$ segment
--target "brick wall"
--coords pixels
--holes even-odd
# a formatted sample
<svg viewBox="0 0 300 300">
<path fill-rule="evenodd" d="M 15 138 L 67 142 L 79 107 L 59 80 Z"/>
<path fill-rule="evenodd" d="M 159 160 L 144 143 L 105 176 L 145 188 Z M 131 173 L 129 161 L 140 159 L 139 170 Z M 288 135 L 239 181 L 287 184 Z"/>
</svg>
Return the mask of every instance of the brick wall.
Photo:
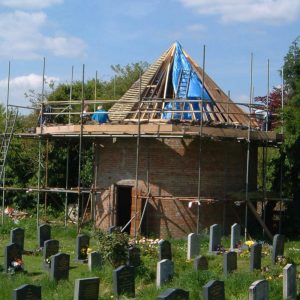
<svg viewBox="0 0 300 300">
<path fill-rule="evenodd" d="M 142 211 L 143 205 L 141 198 L 147 194 L 147 179 L 148 179 L 151 196 L 146 212 L 142 228 L 144 233 L 154 233 L 162 237 L 166 236 L 181 237 L 196 230 L 197 207 L 188 208 L 188 201 L 180 200 L 180 197 L 197 197 L 198 183 L 199 139 L 163 139 L 141 138 L 140 143 L 140 153 L 138 179 L 138 192 L 137 211 Z M 132 186 L 132 217 L 134 216 L 135 208 L 136 146 L 136 138 L 119 138 L 117 139 L 104 139 L 96 145 L 97 187 L 103 190 L 102 196 L 97 200 L 96 219 L 97 226 L 104 229 L 114 224 L 116 211 L 115 199 L 114 195 L 117 185 Z M 247 147 L 246 143 L 233 141 L 213 141 L 208 139 L 202 140 L 201 155 L 201 197 L 216 198 L 224 200 L 229 192 L 239 192 L 245 189 L 246 167 L 246 155 Z M 241 209 L 228 202 L 223 202 L 216 204 L 201 204 L 200 209 L 200 224 L 202 229 L 214 223 L 219 223 L 225 225 L 227 231 L 231 224 L 237 221 L 241 222 Z M 250 165 L 249 190 L 256 190 L 257 164 L 257 149 L 253 144 L 250 153 Z M 176 196 L 179 200 L 165 198 L 169 196 Z M 134 224 L 131 225 L 131 234 L 134 229 Z M 135 218 L 139 221 L 140 214 Z"/>
</svg>

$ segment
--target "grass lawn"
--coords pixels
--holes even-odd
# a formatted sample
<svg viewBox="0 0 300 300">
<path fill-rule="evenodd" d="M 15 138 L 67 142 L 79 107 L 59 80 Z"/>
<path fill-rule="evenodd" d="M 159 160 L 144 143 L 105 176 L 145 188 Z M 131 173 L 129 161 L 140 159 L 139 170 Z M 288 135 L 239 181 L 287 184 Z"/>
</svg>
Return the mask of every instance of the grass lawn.
<svg viewBox="0 0 300 300">
<path fill-rule="evenodd" d="M 226 277 L 223 274 L 223 255 L 208 256 L 209 264 L 209 270 L 196 272 L 193 269 L 193 262 L 186 259 L 187 245 L 186 240 L 171 240 L 175 273 L 174 278 L 157 291 L 155 284 L 157 256 L 157 248 L 142 247 L 142 265 L 136 269 L 136 299 L 155 299 L 164 290 L 169 287 L 181 288 L 190 292 L 190 299 L 202 299 L 202 286 L 212 279 L 225 280 L 225 299 L 248 299 L 248 290 L 252 282 L 261 279 L 267 279 L 269 283 L 269 299 L 276 300 L 282 299 L 282 269 L 286 262 L 300 264 L 300 242 L 288 241 L 285 245 L 285 253 L 286 261 L 281 265 L 271 266 L 271 256 L 267 246 L 263 247 L 264 256 L 262 260 L 262 271 L 249 272 L 249 257 L 246 252 L 238 257 L 238 271 Z M 99 299 L 113 299 L 112 280 L 113 267 L 107 262 L 100 271 L 89 272 L 87 265 L 75 263 L 74 258 L 76 231 L 76 225 L 67 227 L 52 225 L 52 238 L 60 241 L 60 251 L 71 255 L 69 281 L 61 281 L 57 284 L 48 280 L 48 273 L 42 269 L 42 254 L 30 255 L 23 255 L 23 259 L 27 273 L 11 275 L 0 272 L 0 300 L 11 299 L 12 290 L 24 284 L 42 285 L 42 300 L 64 300 L 73 299 L 75 278 L 100 277 L 100 294 Z M 0 244 L 0 265 L 3 270 L 4 254 L 4 246 L 9 243 L 9 233 L 11 228 L 20 227 L 25 228 L 25 250 L 37 250 L 36 225 L 34 219 L 29 219 L 17 225 L 10 224 L 7 219 L 5 226 L 1 227 Z M 201 246 L 201 255 L 207 255 L 208 247 L 208 237 L 203 234 Z M 97 241 L 91 237 L 91 247 L 93 251 L 97 249 Z M 222 242 L 226 249 L 229 247 L 229 238 L 224 238 Z M 85 229 L 81 232 L 93 235 L 92 231 Z"/>
</svg>

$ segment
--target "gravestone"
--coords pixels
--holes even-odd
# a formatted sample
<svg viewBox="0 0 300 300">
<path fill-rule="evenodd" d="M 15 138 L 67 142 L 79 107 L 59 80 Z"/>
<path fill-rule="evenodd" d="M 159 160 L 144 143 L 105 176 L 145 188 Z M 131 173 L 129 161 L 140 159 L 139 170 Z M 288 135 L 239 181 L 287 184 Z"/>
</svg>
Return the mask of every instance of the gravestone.
<svg viewBox="0 0 300 300">
<path fill-rule="evenodd" d="M 23 252 L 24 250 L 24 236 L 25 230 L 21 228 L 14 228 L 16 229 L 12 229 L 10 233 L 10 243 L 14 243 L 18 245 Z"/>
<path fill-rule="evenodd" d="M 88 257 L 88 252 L 90 237 L 84 234 L 81 234 L 76 237 L 75 260 L 78 262 L 86 262 Z"/>
<path fill-rule="evenodd" d="M 225 300 L 224 281 L 212 280 L 207 283 L 207 284 L 203 286 L 203 300 Z"/>
<path fill-rule="evenodd" d="M 194 233 L 190 233 L 188 236 L 188 246 L 187 255 L 187 259 L 190 260 L 199 255 L 200 251 L 200 237 L 198 234 Z"/>
<path fill-rule="evenodd" d="M 249 289 L 249 300 L 268 300 L 268 281 L 266 280 L 258 280 L 254 282 L 253 282 Z"/>
<path fill-rule="evenodd" d="M 172 260 L 172 256 L 171 245 L 169 241 L 165 240 L 160 240 L 158 243 L 158 249 L 159 253 L 158 256 L 158 260 L 160 261 L 165 259 Z"/>
<path fill-rule="evenodd" d="M 275 264 L 278 256 L 283 256 L 284 252 L 284 242 L 285 238 L 284 235 L 278 234 L 276 234 L 273 239 L 272 256 L 272 264 Z"/>
<path fill-rule="evenodd" d="M 240 242 L 240 236 L 241 228 L 239 224 L 236 223 L 231 226 L 231 240 L 230 249 L 234 249 L 239 248 L 237 247 L 239 242 Z"/>
<path fill-rule="evenodd" d="M 95 251 L 94 251 L 88 254 L 88 266 L 90 271 L 93 271 L 100 270 L 102 263 L 102 257 L 100 253 Z"/>
<path fill-rule="evenodd" d="M 208 261 L 206 257 L 204 256 L 197 256 L 194 261 L 194 269 L 195 271 L 204 270 L 208 270 Z"/>
<path fill-rule="evenodd" d="M 22 252 L 23 252 L 20 248 L 16 243 L 11 243 L 5 247 L 4 256 L 4 270 L 5 272 L 9 272 L 9 269 L 15 269 L 15 271 L 22 270 L 13 265 L 14 263 L 15 262 L 22 261 Z"/>
<path fill-rule="evenodd" d="M 167 290 L 166 290 L 161 294 L 157 297 L 157 300 L 188 300 L 189 298 L 189 292 L 181 289 L 168 288 Z"/>
<path fill-rule="evenodd" d="M 223 258 L 224 256 L 223 264 L 224 274 L 225 276 L 237 269 L 237 253 L 233 251 L 229 251 L 231 252 L 224 253 Z"/>
<path fill-rule="evenodd" d="M 53 255 L 51 258 L 50 275 L 50 279 L 55 281 L 64 280 L 64 279 L 67 280 L 69 276 L 69 275 L 70 255 L 62 253 L 60 253 Z"/>
<path fill-rule="evenodd" d="M 283 299 L 285 300 L 290 299 L 292 300 L 297 299 L 297 274 L 296 265 L 291 264 L 287 264 L 283 269 Z"/>
<path fill-rule="evenodd" d="M 98 300 L 99 298 L 99 290 L 100 278 L 98 277 L 93 277 L 95 278 L 90 278 L 76 279 L 75 282 L 74 296 L 74 300 Z"/>
<path fill-rule="evenodd" d="M 222 230 L 221 225 L 217 224 L 213 224 L 215 225 L 210 226 L 210 233 L 209 248 L 209 252 L 216 252 L 221 244 Z"/>
<path fill-rule="evenodd" d="M 50 268 L 51 256 L 57 254 L 59 251 L 59 241 L 57 240 L 48 240 L 44 242 L 43 253 L 43 265 L 44 269 L 49 270 Z"/>
<path fill-rule="evenodd" d="M 124 266 L 124 265 L 119 267 L 113 271 L 113 287 L 115 298 L 117 298 L 118 300 L 118 296 L 122 294 L 125 294 L 131 297 L 135 297 L 135 282 L 134 271 L 134 267 L 128 266 Z"/>
<path fill-rule="evenodd" d="M 25 284 L 13 290 L 12 297 L 13 300 L 41 300 L 41 286 L 38 286 L 29 284 Z"/>
<path fill-rule="evenodd" d="M 109 227 L 107 232 L 109 233 L 107 234 L 112 234 L 113 232 L 117 230 L 118 227 L 116 226 L 111 226 Z"/>
<path fill-rule="evenodd" d="M 174 264 L 171 260 L 167 259 L 164 259 L 157 263 L 157 264 L 156 285 L 159 289 L 163 283 L 169 280 L 173 277 L 174 269 Z"/>
<path fill-rule="evenodd" d="M 136 267 L 140 266 L 141 262 L 140 253 L 140 249 L 134 246 L 133 246 L 128 249 L 128 265 L 131 266 Z"/>
<path fill-rule="evenodd" d="M 51 226 L 47 224 L 43 224 L 38 227 L 38 244 L 41 249 L 44 245 L 44 242 L 51 239 Z"/>
<path fill-rule="evenodd" d="M 257 243 L 254 243 L 251 248 L 250 251 L 250 271 L 252 271 L 255 269 L 261 269 L 261 263 L 262 249 L 262 245 Z"/>
</svg>

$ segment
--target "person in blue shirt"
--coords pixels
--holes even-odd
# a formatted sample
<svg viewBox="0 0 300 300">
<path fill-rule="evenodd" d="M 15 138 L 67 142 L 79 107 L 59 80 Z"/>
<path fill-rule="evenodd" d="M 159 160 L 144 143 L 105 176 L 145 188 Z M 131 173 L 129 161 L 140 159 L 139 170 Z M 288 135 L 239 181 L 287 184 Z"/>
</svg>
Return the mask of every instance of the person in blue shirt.
<svg viewBox="0 0 300 300">
<path fill-rule="evenodd" d="M 100 104 L 97 108 L 96 112 L 92 115 L 92 120 L 96 121 L 97 123 L 101 124 L 109 122 L 109 119 L 107 111 L 103 109 L 101 105 Z"/>
</svg>

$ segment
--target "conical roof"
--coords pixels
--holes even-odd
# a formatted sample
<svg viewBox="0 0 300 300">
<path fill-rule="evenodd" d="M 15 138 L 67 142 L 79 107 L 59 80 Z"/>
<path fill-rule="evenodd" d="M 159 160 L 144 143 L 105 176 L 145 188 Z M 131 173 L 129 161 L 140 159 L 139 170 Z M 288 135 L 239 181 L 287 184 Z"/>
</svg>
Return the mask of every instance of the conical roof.
<svg viewBox="0 0 300 300">
<path fill-rule="evenodd" d="M 114 121 L 134 120 L 138 118 L 139 102 L 141 98 L 140 113 L 140 118 L 142 121 L 147 120 L 151 122 L 174 120 L 183 121 L 199 121 L 201 118 L 201 113 L 203 110 L 203 121 L 211 123 L 232 123 L 243 126 L 248 126 L 249 120 L 245 114 L 220 88 L 206 73 L 203 77 L 203 71 L 189 55 L 184 51 L 179 43 L 175 42 L 156 62 L 151 65 L 141 77 L 141 83 L 138 79 L 127 92 L 122 97 L 119 101 L 114 104 L 110 110 L 110 119 Z"/>
</svg>

